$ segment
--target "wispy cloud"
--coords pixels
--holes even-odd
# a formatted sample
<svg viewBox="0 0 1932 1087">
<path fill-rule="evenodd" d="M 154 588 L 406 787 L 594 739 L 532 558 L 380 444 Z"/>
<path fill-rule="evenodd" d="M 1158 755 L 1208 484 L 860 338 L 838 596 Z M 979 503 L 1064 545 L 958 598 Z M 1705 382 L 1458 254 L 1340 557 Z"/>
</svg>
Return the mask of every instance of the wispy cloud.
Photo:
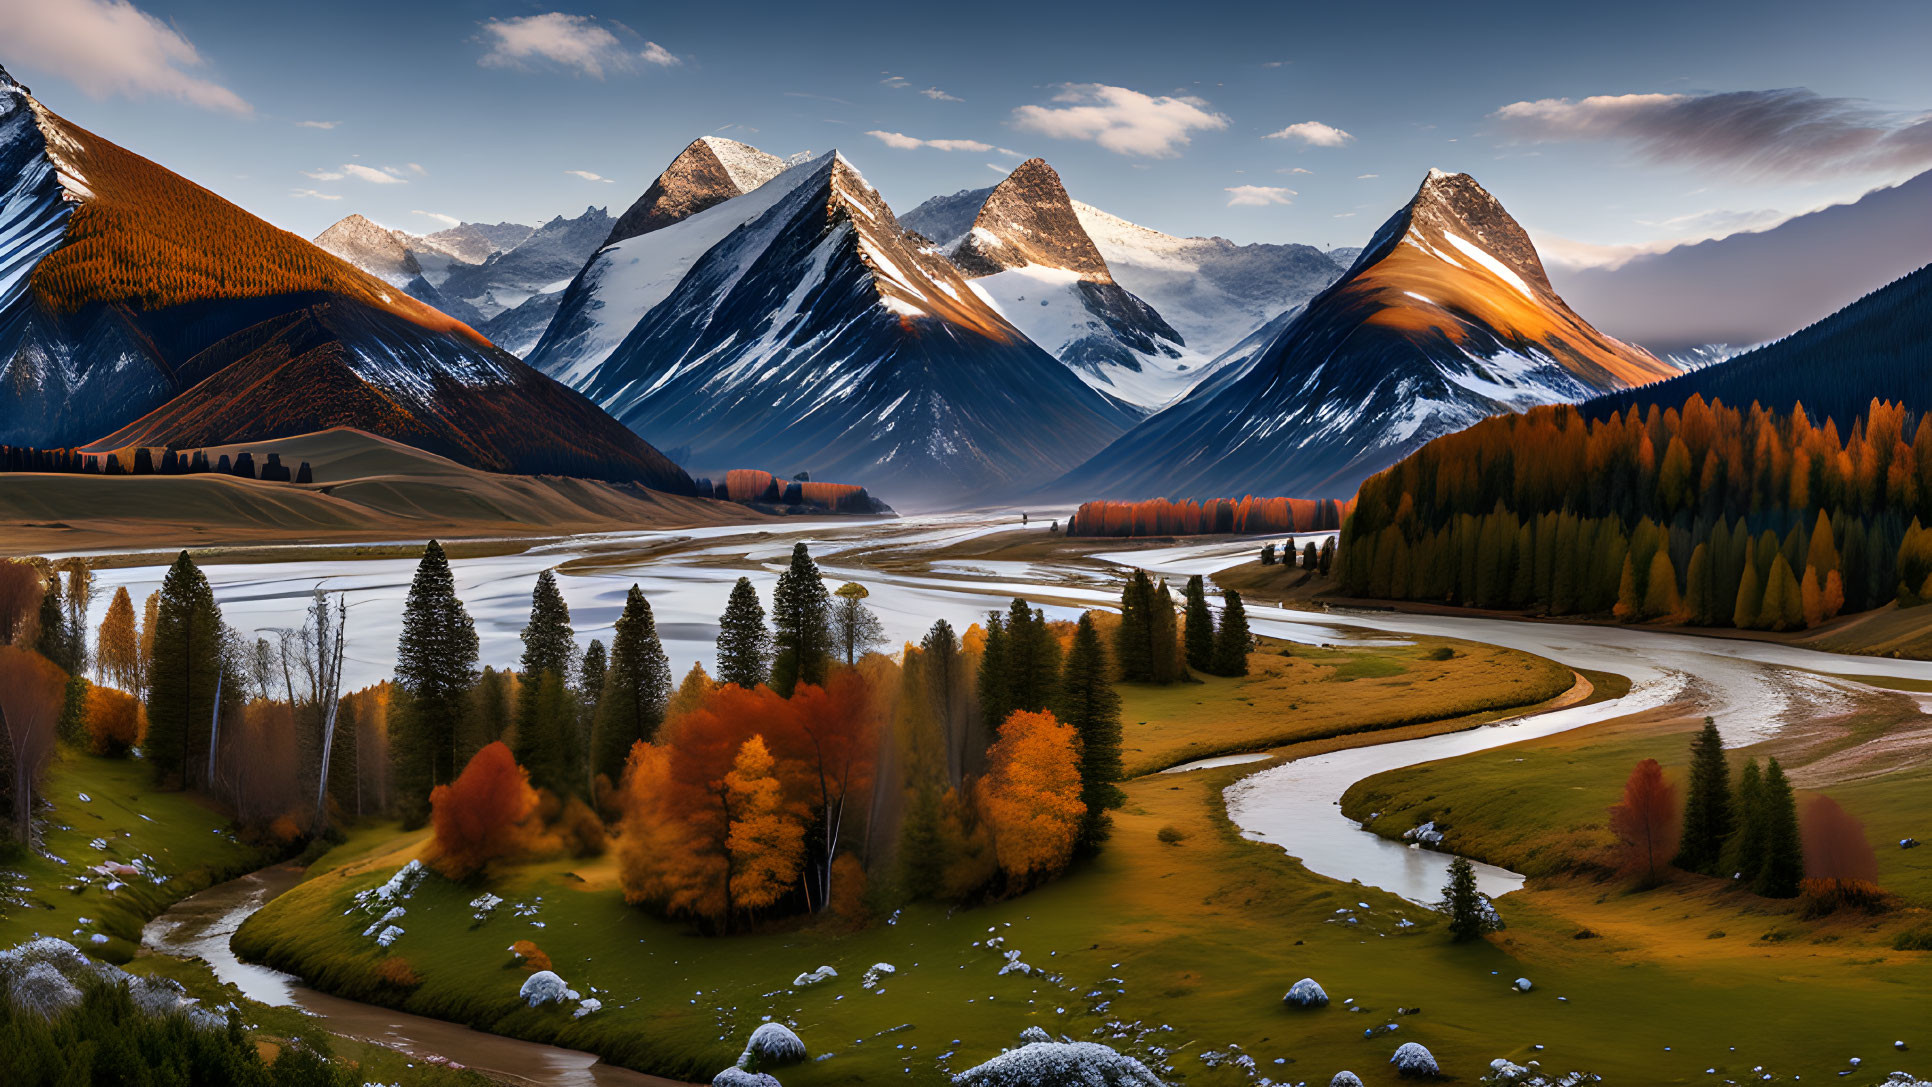
<svg viewBox="0 0 1932 1087">
<path fill-rule="evenodd" d="M 598 174 L 590 171 L 571 169 L 562 171 L 568 175 L 577 177 L 585 181 L 603 183 L 614 183 L 613 179 Z"/>
<path fill-rule="evenodd" d="M 36 67 L 59 74 L 96 99 L 117 95 L 129 98 L 173 97 L 201 108 L 248 116 L 253 108 L 231 89 L 195 73 L 206 65 L 195 46 L 170 25 L 124 0 L 12 0 L 0 4 L 0 42 L 4 42 L 10 58 L 31 58 Z"/>
<path fill-rule="evenodd" d="M 994 146 L 980 141 L 967 139 L 923 139 L 896 132 L 877 130 L 869 130 L 866 134 L 876 138 L 889 147 L 904 150 L 930 148 L 945 151 L 987 152 L 995 150 Z M 1000 149 L 1002 153 L 1017 154 Z"/>
<path fill-rule="evenodd" d="M 341 180 L 346 176 L 343 172 L 324 169 L 303 171 L 304 176 L 316 181 L 330 181 Z"/>
<path fill-rule="evenodd" d="M 421 210 L 413 210 L 412 214 L 425 217 L 435 221 L 447 227 L 451 228 L 461 225 L 462 220 L 456 217 L 445 214 Z"/>
<path fill-rule="evenodd" d="M 334 201 L 342 199 L 341 195 L 325 193 L 311 188 L 297 188 L 291 190 L 290 195 L 295 198 L 314 199 L 329 201 Z"/>
<path fill-rule="evenodd" d="M 679 66 L 683 60 L 654 41 L 644 41 L 642 51 L 634 51 L 593 17 L 557 12 L 490 20 L 482 24 L 483 39 L 491 47 L 477 62 L 484 67 L 526 69 L 539 60 L 601 80 L 608 74 L 632 70 L 639 63 L 662 67 Z"/>
<path fill-rule="evenodd" d="M 349 177 L 377 184 L 405 184 L 407 180 L 391 172 L 359 164 L 346 164 L 340 168 L 342 173 Z"/>
<path fill-rule="evenodd" d="M 1366 180 L 1377 179 L 1380 175 L 1377 173 L 1364 173 L 1366 174 L 1357 175 L 1357 180 Z"/>
<path fill-rule="evenodd" d="M 1355 137 L 1342 129 L 1317 121 L 1304 121 L 1289 125 L 1275 132 L 1265 135 L 1263 139 L 1277 139 L 1294 141 L 1310 147 L 1334 148 L 1341 147 L 1353 141 Z"/>
<path fill-rule="evenodd" d="M 333 130 L 343 122 L 337 121 L 302 120 L 294 123 L 298 127 L 325 130 Z"/>
<path fill-rule="evenodd" d="M 1512 102 L 1490 115 L 1505 135 L 1519 142 L 1601 141 L 1628 144 L 1646 161 L 1716 169 L 1748 177 L 1794 177 L 1921 167 L 1932 163 L 1932 113 L 1902 113 L 1878 109 L 1860 99 L 1825 97 L 1803 87 L 1695 94 L 1650 93 Z"/>
<path fill-rule="evenodd" d="M 1014 126 L 1053 138 L 1087 140 L 1115 153 L 1153 157 L 1175 157 L 1190 140 L 1189 132 L 1226 129 L 1229 119 L 1208 109 L 1209 103 L 1197 97 L 1150 96 L 1127 88 L 1090 83 L 1064 85 L 1052 100 L 1060 105 L 1026 105 L 1014 110 Z"/>
<path fill-rule="evenodd" d="M 1231 194 L 1226 206 L 1254 206 L 1287 205 L 1292 203 L 1292 198 L 1297 194 L 1294 190 L 1282 187 L 1249 185 L 1227 187 L 1224 191 Z"/>
<path fill-rule="evenodd" d="M 938 101 L 961 102 L 963 99 L 935 87 L 929 87 L 918 92 L 926 97 Z"/>
</svg>

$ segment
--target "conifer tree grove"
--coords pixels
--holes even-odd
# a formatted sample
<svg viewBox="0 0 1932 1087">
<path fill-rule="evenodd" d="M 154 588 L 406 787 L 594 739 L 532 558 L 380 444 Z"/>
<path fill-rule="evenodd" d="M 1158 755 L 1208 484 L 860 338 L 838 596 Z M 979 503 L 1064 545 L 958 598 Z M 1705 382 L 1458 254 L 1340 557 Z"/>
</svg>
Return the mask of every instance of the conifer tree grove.
<svg viewBox="0 0 1932 1087">
<path fill-rule="evenodd" d="M 1231 677 L 1248 675 L 1248 655 L 1252 643 L 1242 599 L 1238 591 L 1230 589 L 1223 591 L 1223 606 L 1220 629 L 1216 637 L 1210 669 L 1214 674 Z"/>
<path fill-rule="evenodd" d="M 773 615 L 775 654 L 770 687 L 781 696 L 789 698 L 798 683 L 824 686 L 831 661 L 833 640 L 830 625 L 830 599 L 821 576 L 804 543 L 796 544 L 787 570 L 780 575 L 774 594 Z"/>
<path fill-rule="evenodd" d="M 1798 895 L 1800 881 L 1804 878 L 1804 861 L 1798 817 L 1793 791 L 1777 759 L 1770 758 L 1764 773 L 1760 802 L 1763 824 L 1762 858 L 1753 887 L 1756 894 L 1773 898 L 1789 898 Z"/>
<path fill-rule="evenodd" d="M 948 622 L 937 619 L 922 640 L 918 671 L 922 673 L 923 689 L 935 731 L 945 742 L 947 783 L 958 786 L 966 775 L 978 771 L 985 746 L 973 724 L 965 688 L 967 668 L 958 638 Z"/>
<path fill-rule="evenodd" d="M 1151 597 L 1150 629 L 1151 633 L 1150 655 L 1154 682 L 1164 684 L 1179 682 L 1189 679 L 1184 656 L 1179 643 L 1176 614 L 1173 598 L 1167 583 L 1164 579 L 1158 585 Z"/>
<path fill-rule="evenodd" d="M 57 571 L 48 570 L 48 585 L 40 600 L 34 649 L 65 672 L 74 672 L 78 666 L 72 651 L 73 645 L 67 626 L 66 612 L 62 605 L 60 576 Z"/>
<path fill-rule="evenodd" d="M 1719 874 L 1724 846 L 1731 833 L 1733 821 L 1729 774 L 1721 738 L 1713 719 L 1707 716 L 1703 727 L 1691 744 L 1691 760 L 1679 852 L 1673 863 L 1684 870 L 1711 875 Z"/>
<path fill-rule="evenodd" d="M 985 638 L 976 678 L 976 692 L 985 736 L 992 737 L 1013 709 L 1013 697 L 1009 686 L 1011 669 L 1009 661 L 1010 651 L 1006 618 L 996 611 L 988 614 L 984 630 Z"/>
<path fill-rule="evenodd" d="M 765 614 L 756 589 L 748 578 L 740 577 L 732 589 L 720 625 L 717 647 L 718 682 L 752 689 L 767 681 L 771 666 L 771 638 L 765 622 Z"/>
<path fill-rule="evenodd" d="M 399 695 L 395 716 L 400 734 L 390 746 L 395 758 L 395 789 L 408 819 L 426 818 L 430 790 L 453 781 L 458 773 L 457 740 L 471 686 L 475 680 L 479 646 L 474 624 L 455 591 L 453 575 L 440 542 L 431 539 L 426 546 L 405 602 L 402 632 L 397 649 L 396 680 Z"/>
<path fill-rule="evenodd" d="M 1197 574 L 1189 578 L 1184 593 L 1185 647 L 1188 666 L 1198 671 L 1215 672 L 1216 639 L 1214 621 L 1207 599 L 1203 576 Z"/>
<path fill-rule="evenodd" d="M 1108 834 L 1111 822 L 1107 812 L 1124 804 L 1125 794 L 1114 784 L 1122 777 L 1120 700 L 1111 683 L 1105 651 L 1090 612 L 1082 615 L 1066 659 L 1053 709 L 1056 718 L 1074 728 L 1081 741 L 1081 787 L 1085 813 L 1079 833 L 1079 846 L 1084 850 L 1096 849 Z"/>
<path fill-rule="evenodd" d="M 143 750 L 158 783 L 175 788 L 186 788 L 198 781 L 197 768 L 203 765 L 217 698 L 217 683 L 221 673 L 222 618 L 209 583 L 184 549 L 163 580 L 153 638 L 148 705 L 148 731 Z"/>
<path fill-rule="evenodd" d="M 1011 602 L 1004 626 L 1005 640 L 1004 683 L 1007 714 L 1015 711 L 1040 712 L 1048 709 L 1057 689 L 1060 677 L 1061 655 L 1058 641 L 1047 626 L 1043 612 L 1018 598 Z"/>
<path fill-rule="evenodd" d="M 561 796 L 578 790 L 586 776 L 574 771 L 580 763 L 581 746 L 577 734 L 578 714 L 563 695 L 568 678 L 575 672 L 576 650 L 568 608 L 551 569 L 540 572 L 533 592 L 530 618 L 521 635 L 524 646 L 520 668 L 515 761 L 529 772 L 531 783 Z"/>
<path fill-rule="evenodd" d="M 669 663 L 656 630 L 652 611 L 639 586 L 630 587 L 624 610 L 617 622 L 603 692 L 596 715 L 592 741 L 592 772 L 617 783 L 634 743 L 653 740 L 664 719 L 672 681 Z"/>
</svg>

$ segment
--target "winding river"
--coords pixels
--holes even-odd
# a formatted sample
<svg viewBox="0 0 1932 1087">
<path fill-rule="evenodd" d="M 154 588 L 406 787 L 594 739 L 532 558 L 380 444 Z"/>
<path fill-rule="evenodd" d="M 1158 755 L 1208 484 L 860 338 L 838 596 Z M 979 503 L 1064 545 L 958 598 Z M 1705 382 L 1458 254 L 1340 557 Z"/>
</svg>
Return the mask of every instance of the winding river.
<svg viewBox="0 0 1932 1087">
<path fill-rule="evenodd" d="M 1632 685 L 1620 699 L 1564 708 L 1454 733 L 1348 749 L 1273 766 L 1237 781 L 1225 792 L 1230 816 L 1248 837 L 1278 845 L 1319 874 L 1382 888 L 1418 903 L 1439 898 L 1450 856 L 1381 839 L 1340 814 L 1339 798 L 1352 783 L 1380 772 L 1497 747 L 1667 705 L 1715 716 L 1729 745 L 1755 742 L 1791 722 L 1841 711 L 1873 690 L 1846 675 L 1932 680 L 1932 663 L 1839 655 L 1762 642 L 1670 634 L 1632 628 L 1345 610 L 1302 612 L 1251 599 L 1247 613 L 1254 633 L 1306 643 L 1390 644 L 1404 635 L 1436 635 L 1520 649 L 1581 669 L 1622 674 Z M 1031 597 L 1055 617 L 1074 617 L 1081 607 L 1115 605 L 1120 568 L 1139 565 L 1167 578 L 1212 573 L 1247 560 L 1258 539 L 1107 553 L 1079 562 L 1036 563 L 964 559 L 917 563 L 918 555 L 991 533 L 1041 530 L 982 515 L 951 515 L 881 523 L 819 522 L 588 536 L 543 542 L 520 554 L 453 562 L 459 591 L 475 618 L 486 664 L 512 662 L 536 572 L 584 558 L 560 579 L 580 639 L 607 637 L 630 584 L 640 584 L 650 599 L 676 672 L 695 659 L 710 665 L 717 618 L 733 582 L 742 574 L 768 592 L 795 542 L 807 542 L 829 580 L 863 582 L 892 642 L 915 640 L 939 617 L 962 629 L 1014 595 Z M 465 1053 L 467 1063 L 539 1081 L 571 1084 L 668 1083 L 596 1064 L 590 1055 L 521 1042 L 326 996 L 291 977 L 235 960 L 226 940 L 245 916 L 292 883 L 294 875 L 277 868 L 187 899 L 148 927 L 147 943 L 159 951 L 200 957 L 256 1000 L 301 1006 L 326 1018 L 333 1029 L 419 1053 Z M 299 625 L 313 589 L 346 593 L 351 604 L 348 682 L 352 687 L 385 677 L 414 560 L 345 558 L 318 562 L 206 565 L 205 570 L 230 623 L 248 632 Z M 100 570 L 95 607 L 102 610 L 116 586 L 142 597 L 161 581 L 162 565 Z M 1479 864 L 1478 885 L 1492 897 L 1518 888 L 1524 878 L 1504 869 Z"/>
</svg>

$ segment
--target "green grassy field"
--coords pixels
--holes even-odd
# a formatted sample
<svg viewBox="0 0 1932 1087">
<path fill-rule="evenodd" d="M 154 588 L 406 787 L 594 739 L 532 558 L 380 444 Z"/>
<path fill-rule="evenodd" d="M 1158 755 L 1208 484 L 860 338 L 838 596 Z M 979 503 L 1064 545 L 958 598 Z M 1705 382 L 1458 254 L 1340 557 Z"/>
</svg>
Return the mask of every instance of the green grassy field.
<svg viewBox="0 0 1932 1087">
<path fill-rule="evenodd" d="M 1558 696 L 1573 686 L 1571 670 L 1546 659 L 1509 649 L 1419 636 L 1412 645 L 1326 648 L 1268 641 L 1250 657 L 1250 675 L 1236 679 L 1202 675 L 1201 682 L 1165 686 L 1122 684 L 1123 761 L 1130 777 L 1194 759 L 1422 722 L 1488 714 L 1530 706 Z"/>
<path fill-rule="evenodd" d="M 0 863 L 0 872 L 11 873 L 0 893 L 0 946 L 10 946 L 39 935 L 60 936 L 109 961 L 124 962 L 138 949 L 142 925 L 173 901 L 274 861 L 284 850 L 240 842 L 230 830 L 227 816 L 192 794 L 153 791 L 147 765 L 137 760 L 98 759 L 62 750 L 51 769 L 44 792 L 54 811 L 43 814 L 44 848 L 55 859 L 31 852 Z M 87 870 L 102 863 L 133 863 L 139 858 L 152 877 L 121 877 L 122 887 L 106 890 L 112 879 Z M 96 933 L 107 938 L 103 945 L 91 941 Z"/>
<path fill-rule="evenodd" d="M 467 903 L 486 888 L 429 877 L 408 903 L 403 934 L 386 953 L 361 934 L 371 918 L 352 910 L 354 892 L 378 885 L 424 846 L 424 833 L 365 827 L 241 930 L 239 948 L 342 993 L 501 1032 L 586 1049 L 649 1072 L 702 1081 L 734 1060 L 750 1031 L 768 1016 L 794 1023 L 818 1060 L 777 1073 L 790 1086 L 935 1082 L 1010 1047 L 1026 1025 L 1111 1044 L 1193 1084 L 1252 1083 L 1229 1058 L 1251 1055 L 1260 1077 L 1320 1084 L 1345 1067 L 1372 1084 L 1397 1083 L 1386 1058 L 1402 1040 L 1427 1044 L 1453 1079 L 1473 1083 L 1497 1056 L 1595 1072 L 1616 1083 L 1702 1083 L 1717 1075 L 1827 1078 L 1861 1053 L 1877 1068 L 1897 1038 L 1932 1046 L 1921 1012 L 1932 992 L 1932 955 L 1896 952 L 1861 918 L 1798 923 L 1790 907 L 1696 886 L 1639 896 L 1589 879 L 1552 879 L 1501 903 L 1510 928 L 1476 944 L 1454 945 L 1430 912 L 1381 892 L 1312 875 L 1276 848 L 1243 840 L 1225 817 L 1220 790 L 1254 766 L 1135 778 L 1106 849 L 1059 880 L 1016 900 L 965 909 L 923 904 L 856 931 L 828 922 L 716 939 L 623 905 L 611 860 L 524 866 L 487 887 L 507 903 L 478 925 Z M 1513 790 L 1536 826 L 1588 837 L 1603 805 L 1588 768 L 1554 755 L 1526 769 L 1554 775 L 1548 788 Z M 518 938 L 537 942 L 572 987 L 603 1000 L 604 1010 L 576 1020 L 563 1008 L 525 1009 L 515 995 L 524 975 L 506 950 Z M 1509 790 L 1507 776 L 1458 778 L 1452 794 L 1389 796 L 1411 807 L 1450 807 L 1474 831 L 1477 795 Z M 1280 995 L 1302 975 L 1320 980 L 1335 1003 L 1313 1013 L 1284 1009 Z M 411 991 L 383 984 L 375 969 L 387 954 L 403 955 L 424 981 Z M 1205 700 L 1184 715 L 1202 734 L 1224 727 L 1224 706 Z M 838 979 L 795 991 L 791 979 L 826 963 Z M 1049 976 L 997 973 L 1008 949 Z M 1360 735 L 1303 742 L 1298 752 L 1369 740 Z M 877 962 L 898 968 L 869 990 L 860 979 Z M 1681 751 L 1683 731 L 1643 739 Z M 1521 774 L 1518 748 L 1491 754 Z M 1518 975 L 1536 982 L 1528 995 L 1509 986 Z M 1146 691 L 1127 691 L 1129 707 L 1145 706 Z M 515 917 L 514 903 L 537 905 L 533 916 Z"/>
</svg>

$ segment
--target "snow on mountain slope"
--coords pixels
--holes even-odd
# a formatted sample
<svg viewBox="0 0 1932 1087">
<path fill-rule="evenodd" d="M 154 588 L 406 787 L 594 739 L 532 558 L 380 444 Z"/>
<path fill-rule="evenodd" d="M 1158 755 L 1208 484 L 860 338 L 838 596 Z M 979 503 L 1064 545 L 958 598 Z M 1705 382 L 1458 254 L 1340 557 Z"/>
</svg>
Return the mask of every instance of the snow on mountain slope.
<svg viewBox="0 0 1932 1087">
<path fill-rule="evenodd" d="M 1384 224 L 1344 278 L 1314 298 L 1238 371 L 1233 368 L 1145 422 L 1057 485 L 1057 491 L 1087 499 L 1251 493 L 1341 498 L 1352 494 L 1359 482 L 1430 439 L 1494 413 L 1586 397 L 1671 376 L 1676 368 L 1588 326 L 1551 288 L 1528 234 L 1471 177 L 1431 171 L 1412 201 Z"/>
<path fill-rule="evenodd" d="M 786 161 L 744 143 L 708 135 L 690 143 L 666 168 L 613 226 L 604 244 L 609 245 L 671 225 L 726 200 L 754 190 L 784 171 Z"/>
<path fill-rule="evenodd" d="M 579 390 L 593 381 L 599 367 L 650 310 L 670 295 L 693 265 L 709 250 L 738 228 L 764 214 L 810 172 L 795 166 L 750 192 L 712 203 L 675 221 L 661 221 L 670 212 L 659 205 L 651 230 L 613 242 L 591 256 L 561 296 L 556 314 L 527 358 L 543 372 Z M 687 191 L 676 183 L 665 186 L 671 192 Z M 694 153 L 689 147 L 679 160 Z"/>
<path fill-rule="evenodd" d="M 1302 304 L 1340 278 L 1345 269 L 1315 247 L 1297 244 L 1256 243 L 1239 245 L 1222 238 L 1177 237 L 1135 224 L 1076 200 L 1072 203 L 1080 222 L 1104 258 L 1116 282 L 1155 308 L 1180 333 L 1189 347 L 1209 357 L 1218 356 L 1260 326 Z"/>
<path fill-rule="evenodd" d="M 1114 282 L 1106 262 L 1080 224 L 1058 174 L 1040 158 L 1024 161 L 994 188 L 927 202 L 915 210 L 928 229 L 949 233 L 962 225 L 966 228 L 943 247 L 983 299 L 1100 393 L 1147 412 L 1183 393 L 1200 376 L 1209 356 L 1189 349 L 1158 312 Z M 980 197 L 977 209 L 969 206 L 973 195 Z"/>
<path fill-rule="evenodd" d="M 662 455 L 578 395 L 539 374 L 457 321 L 294 235 L 280 231 L 199 186 L 59 117 L 0 72 L 0 220 L 0 265 L 8 269 L 0 322 L 0 442 L 43 446 L 80 446 L 110 433 L 157 445 L 201 445 L 308 432 L 338 422 L 425 445 L 477 467 L 638 482 L 689 493 L 692 481 Z"/>
<path fill-rule="evenodd" d="M 949 259 L 907 235 L 883 200 L 847 161 L 833 153 L 794 167 L 758 190 L 605 253 L 655 241 L 665 251 L 640 282 L 672 285 L 603 364 L 586 372 L 578 387 L 640 433 L 671 447 L 690 447 L 690 461 L 711 470 L 748 462 L 860 481 L 898 507 L 938 505 L 1004 486 L 1051 478 L 1121 432 L 1132 414 L 1095 393 L 980 299 Z M 686 264 L 691 239 L 718 239 Z"/>
<path fill-rule="evenodd" d="M 493 253 L 480 264 L 455 266 L 437 286 L 443 295 L 465 301 L 485 322 L 522 304 L 526 300 L 574 277 L 607 236 L 612 220 L 605 209 L 592 206 L 574 217 L 555 216 L 509 249 Z"/>
</svg>

